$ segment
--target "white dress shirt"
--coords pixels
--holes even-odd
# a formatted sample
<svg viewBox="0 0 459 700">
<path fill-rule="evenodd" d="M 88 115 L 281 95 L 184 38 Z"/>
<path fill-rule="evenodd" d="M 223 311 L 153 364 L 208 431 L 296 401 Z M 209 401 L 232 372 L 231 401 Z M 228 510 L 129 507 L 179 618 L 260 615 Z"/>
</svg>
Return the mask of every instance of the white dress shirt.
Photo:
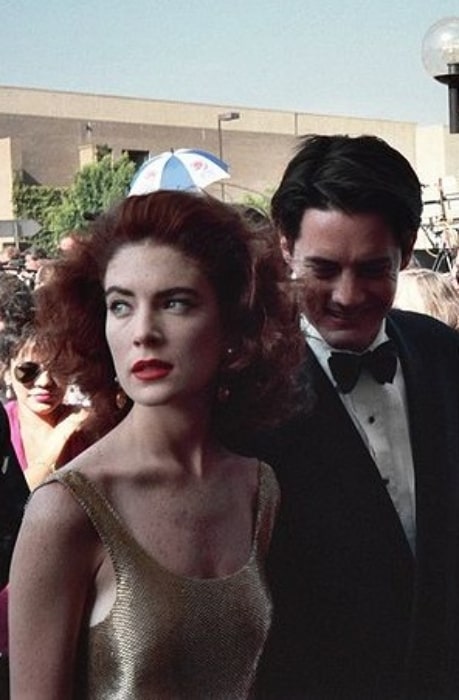
<svg viewBox="0 0 459 700">
<path fill-rule="evenodd" d="M 343 394 L 337 389 L 339 396 L 355 425 L 376 464 L 399 517 L 413 554 L 415 553 L 416 526 L 415 507 L 415 486 L 414 469 L 409 430 L 405 384 L 399 358 L 393 383 L 380 384 L 364 369 L 354 389 L 347 394 Z M 302 328 L 309 346 L 332 383 L 336 387 L 328 362 L 331 352 L 340 352 L 329 346 L 314 326 L 302 317 Z M 373 350 L 388 339 L 384 323 L 376 338 L 367 350 Z"/>
</svg>

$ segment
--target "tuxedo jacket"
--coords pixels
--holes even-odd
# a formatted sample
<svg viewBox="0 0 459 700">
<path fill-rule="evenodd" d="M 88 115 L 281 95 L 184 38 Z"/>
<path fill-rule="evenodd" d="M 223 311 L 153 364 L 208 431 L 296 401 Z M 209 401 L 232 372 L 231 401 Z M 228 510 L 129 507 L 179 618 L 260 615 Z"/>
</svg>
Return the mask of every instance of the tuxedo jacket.
<svg viewBox="0 0 459 700">
<path fill-rule="evenodd" d="M 256 697 L 293 700 L 300 697 L 321 700 L 336 698 L 426 699 L 459 698 L 459 354 L 459 333 L 424 315 L 392 311 L 387 321 L 387 331 L 398 347 L 406 387 L 416 492 L 416 557 L 412 554 L 397 514 L 379 472 L 336 391 L 310 351 L 304 370 L 305 395 L 314 394 L 312 408 L 300 411 L 286 426 L 254 439 L 250 452 L 268 461 L 274 467 L 281 486 L 282 504 L 267 565 L 274 606 L 274 622 L 260 665 Z"/>
</svg>

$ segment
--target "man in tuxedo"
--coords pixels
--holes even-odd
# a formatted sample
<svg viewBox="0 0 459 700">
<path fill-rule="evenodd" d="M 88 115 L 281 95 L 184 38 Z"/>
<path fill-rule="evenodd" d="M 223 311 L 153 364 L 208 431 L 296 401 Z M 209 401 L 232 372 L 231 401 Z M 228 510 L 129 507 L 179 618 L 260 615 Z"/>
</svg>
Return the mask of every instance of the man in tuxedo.
<svg viewBox="0 0 459 700">
<path fill-rule="evenodd" d="M 308 350 L 303 375 L 304 409 L 282 428 L 255 440 L 252 450 L 274 466 L 281 486 L 282 504 L 267 565 L 274 603 L 274 625 L 262 659 L 257 691 L 260 698 L 327 700 L 337 698 L 356 700 L 410 698 L 414 700 L 459 698 L 458 614 L 459 605 L 459 334 L 428 316 L 391 310 L 399 270 L 408 266 L 422 213 L 421 184 L 406 158 L 378 137 L 310 136 L 303 139 L 299 151 L 290 162 L 272 201 L 272 216 L 279 231 L 284 255 L 297 286 Z"/>
</svg>

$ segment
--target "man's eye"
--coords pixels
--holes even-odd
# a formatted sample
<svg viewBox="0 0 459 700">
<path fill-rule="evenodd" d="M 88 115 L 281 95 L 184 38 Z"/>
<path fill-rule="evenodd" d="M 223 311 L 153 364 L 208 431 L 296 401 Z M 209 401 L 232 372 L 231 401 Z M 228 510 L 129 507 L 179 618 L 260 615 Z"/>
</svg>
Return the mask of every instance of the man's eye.
<svg viewBox="0 0 459 700">
<path fill-rule="evenodd" d="M 376 265 L 372 265 L 362 266 L 359 271 L 360 276 L 370 278 L 376 278 L 383 277 L 387 275 L 389 271 L 388 264 L 378 264 Z"/>
<path fill-rule="evenodd" d="M 336 276 L 339 270 L 336 265 L 320 263 L 320 264 L 315 263 L 311 263 L 304 266 L 307 268 L 317 277 L 323 279 L 327 279 Z"/>
</svg>

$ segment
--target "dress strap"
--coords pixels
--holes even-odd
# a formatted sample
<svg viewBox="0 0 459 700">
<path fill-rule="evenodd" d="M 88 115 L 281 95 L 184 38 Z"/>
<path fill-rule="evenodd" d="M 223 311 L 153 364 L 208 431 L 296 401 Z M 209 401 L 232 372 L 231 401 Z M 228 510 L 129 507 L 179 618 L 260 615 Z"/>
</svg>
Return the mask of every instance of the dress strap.
<svg viewBox="0 0 459 700">
<path fill-rule="evenodd" d="M 124 550 L 126 544 L 131 545 L 133 539 L 119 515 L 105 496 L 101 493 L 93 482 L 80 472 L 75 469 L 71 470 L 59 470 L 53 473 L 44 483 L 58 482 L 67 488 L 88 516 L 101 540 L 115 563 L 117 550 L 120 544 Z"/>
<path fill-rule="evenodd" d="M 280 488 L 276 477 L 273 470 L 270 465 L 264 462 L 260 462 L 259 490 L 258 497 L 258 508 L 254 540 L 256 544 L 257 552 L 257 559 L 264 561 L 268 551 L 276 517 L 279 508 L 280 500 Z"/>
<path fill-rule="evenodd" d="M 121 554 L 135 551 L 144 553 L 143 549 L 130 532 L 119 515 L 105 496 L 88 477 L 75 469 L 69 470 L 57 470 L 44 483 L 58 482 L 68 489 L 86 513 L 112 559 L 116 570 L 116 562 Z M 265 560 L 269 547 L 280 500 L 280 489 L 275 475 L 271 467 L 267 463 L 259 462 L 259 479 L 256 517 L 254 526 L 252 554 L 251 559 L 261 563 Z M 149 559 L 157 566 L 156 560 L 148 554 Z"/>
</svg>

